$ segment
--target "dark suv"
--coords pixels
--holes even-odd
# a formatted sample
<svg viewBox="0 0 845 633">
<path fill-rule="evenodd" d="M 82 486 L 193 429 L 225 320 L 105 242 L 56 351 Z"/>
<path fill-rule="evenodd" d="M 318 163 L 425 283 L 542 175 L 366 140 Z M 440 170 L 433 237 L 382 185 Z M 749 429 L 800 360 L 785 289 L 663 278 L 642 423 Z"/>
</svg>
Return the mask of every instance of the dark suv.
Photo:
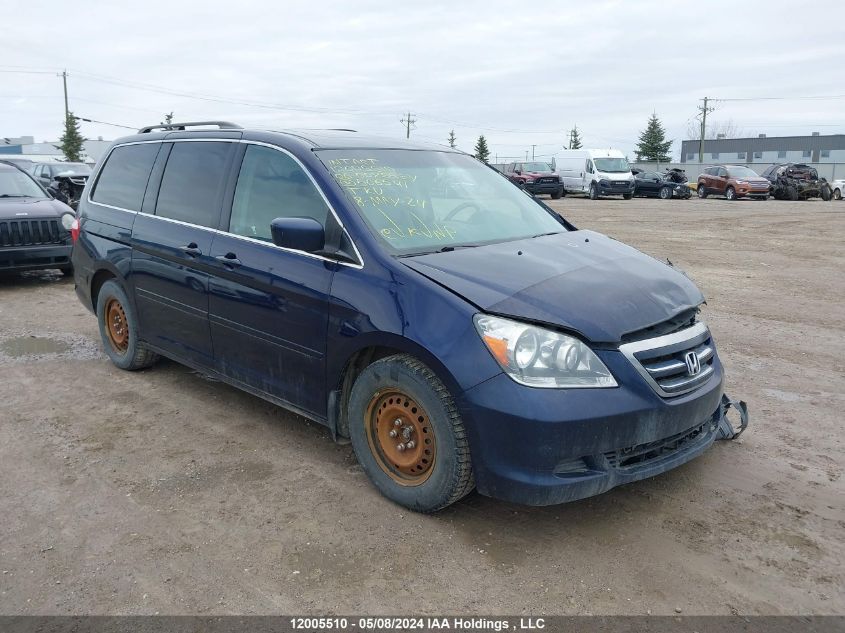
<svg viewBox="0 0 845 633">
<path fill-rule="evenodd" d="M 70 257 L 71 251 L 71 232 L 75 216 L 73 210 L 63 203 L 52 198 L 30 175 L 11 163 L 0 160 L 0 271 L 44 269 L 58 269 L 68 275 L 71 271 Z"/>
<path fill-rule="evenodd" d="M 114 364 L 129 371 L 149 367 L 161 354 L 327 426 L 335 438 L 350 438 L 357 458 L 374 485 L 391 500 L 418 511 L 433 511 L 455 502 L 475 488 L 485 495 L 536 505 L 575 500 L 675 468 L 705 451 L 724 430 L 723 371 L 709 330 L 696 316 L 704 298 L 690 279 L 669 266 L 596 232 L 581 230 L 471 156 L 457 151 L 340 131 L 290 133 L 247 130 L 219 121 L 212 130 L 193 123 L 150 127 L 114 143 L 100 163 L 80 202 L 80 233 L 73 250 L 76 290 L 83 304 L 96 313 L 104 348 Z"/>
<path fill-rule="evenodd" d="M 550 194 L 551 198 L 558 199 L 564 195 L 564 189 L 558 174 L 548 163 L 532 161 L 533 162 L 517 162 L 506 165 L 504 173 L 507 178 L 533 195 L 540 194 Z"/>
<path fill-rule="evenodd" d="M 811 166 L 805 164 L 785 163 L 772 165 L 765 170 L 762 175 L 771 183 L 772 194 L 776 199 L 793 201 L 819 197 L 824 201 L 830 201 L 833 196 L 833 189 L 825 178 L 819 178 L 817 170 Z"/>
</svg>

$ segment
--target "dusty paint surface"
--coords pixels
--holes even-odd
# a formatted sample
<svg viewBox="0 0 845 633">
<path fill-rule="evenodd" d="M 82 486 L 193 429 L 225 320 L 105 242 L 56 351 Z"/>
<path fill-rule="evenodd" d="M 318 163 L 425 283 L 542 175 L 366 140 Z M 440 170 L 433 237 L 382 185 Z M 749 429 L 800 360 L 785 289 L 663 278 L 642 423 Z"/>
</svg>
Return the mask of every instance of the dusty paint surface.
<svg viewBox="0 0 845 633">
<path fill-rule="evenodd" d="M 580 226 L 606 233 L 686 270 L 709 298 L 705 313 L 727 369 L 729 394 L 749 401 L 753 424 L 738 443 L 719 442 L 703 457 L 673 472 L 570 505 L 533 509 L 501 503 L 475 495 L 436 516 L 416 516 L 389 503 L 370 486 L 348 446 L 333 445 L 326 430 L 171 362 L 132 375 L 114 368 L 100 353 L 96 321 L 77 301 L 70 281 L 45 272 L 0 280 L 0 613 L 402 613 L 402 603 L 428 613 L 676 613 L 842 613 L 845 548 L 842 411 L 845 406 L 845 203 L 590 200 L 568 198 L 550 203 Z"/>
</svg>

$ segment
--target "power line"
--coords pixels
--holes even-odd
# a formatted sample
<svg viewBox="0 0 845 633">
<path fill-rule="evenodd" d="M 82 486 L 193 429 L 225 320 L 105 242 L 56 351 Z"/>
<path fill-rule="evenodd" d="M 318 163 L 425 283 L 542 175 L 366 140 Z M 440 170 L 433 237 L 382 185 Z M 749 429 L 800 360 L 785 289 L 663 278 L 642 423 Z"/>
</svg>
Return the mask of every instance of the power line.
<svg viewBox="0 0 845 633">
<path fill-rule="evenodd" d="M 128 129 L 137 130 L 139 126 L 130 126 L 102 121 L 78 116 L 74 116 L 75 119 L 81 121 L 100 124 Z"/>
<path fill-rule="evenodd" d="M 780 96 L 758 97 L 732 98 L 711 98 L 712 101 L 727 102 L 752 101 L 785 100 L 832 100 L 845 98 L 845 95 L 822 95 L 818 96 Z"/>
</svg>

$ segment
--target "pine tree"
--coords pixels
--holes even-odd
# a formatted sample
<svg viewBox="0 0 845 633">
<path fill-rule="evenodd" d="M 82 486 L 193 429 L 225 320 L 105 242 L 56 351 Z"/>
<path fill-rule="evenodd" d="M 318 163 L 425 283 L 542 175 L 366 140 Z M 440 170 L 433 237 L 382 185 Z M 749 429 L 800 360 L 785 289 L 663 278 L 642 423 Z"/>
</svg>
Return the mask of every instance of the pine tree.
<svg viewBox="0 0 845 633">
<path fill-rule="evenodd" d="M 570 132 L 570 136 L 569 149 L 578 149 L 582 148 L 582 144 L 580 134 L 576 124 Z"/>
<path fill-rule="evenodd" d="M 456 148 L 456 138 L 454 130 L 451 130 L 447 139 L 450 147 L 452 148 Z"/>
<path fill-rule="evenodd" d="M 173 113 L 171 110 L 171 112 L 164 115 L 164 120 L 161 124 L 168 125 L 172 124 L 173 120 Z"/>
<path fill-rule="evenodd" d="M 64 133 L 60 139 L 60 143 L 57 147 L 62 151 L 66 159 L 71 162 L 81 162 L 83 150 L 83 145 L 86 139 L 81 135 L 77 118 L 70 111 L 66 116 Z"/>
<path fill-rule="evenodd" d="M 478 137 L 478 139 L 474 149 L 475 157 L 484 162 L 488 162 L 489 156 L 489 149 L 487 145 L 487 142 L 483 134 Z"/>
<path fill-rule="evenodd" d="M 655 112 L 653 113 L 649 120 L 647 127 L 640 135 L 638 144 L 636 150 L 637 160 L 663 162 L 670 162 L 670 157 L 669 153 L 673 140 L 665 140 L 665 131 Z"/>
</svg>

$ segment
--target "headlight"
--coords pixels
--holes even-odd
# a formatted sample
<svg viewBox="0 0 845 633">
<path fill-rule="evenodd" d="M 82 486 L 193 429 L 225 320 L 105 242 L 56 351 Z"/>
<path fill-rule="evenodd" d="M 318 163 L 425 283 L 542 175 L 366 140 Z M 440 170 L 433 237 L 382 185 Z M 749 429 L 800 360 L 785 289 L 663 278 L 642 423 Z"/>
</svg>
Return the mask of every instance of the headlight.
<svg viewBox="0 0 845 633">
<path fill-rule="evenodd" d="M 561 333 L 507 319 L 478 313 L 474 318 L 476 329 L 490 352 L 507 374 L 518 383 L 533 387 L 556 388 L 583 388 L 616 387 L 617 383 L 609 371 L 593 351 L 578 339 Z"/>
<path fill-rule="evenodd" d="M 736 183 L 741 185 L 745 185 L 749 183 L 748 182 L 747 180 L 737 180 Z"/>
<path fill-rule="evenodd" d="M 66 213 L 61 216 L 61 223 L 65 230 L 69 231 L 70 230 L 75 219 L 74 215 L 70 213 Z"/>
</svg>

